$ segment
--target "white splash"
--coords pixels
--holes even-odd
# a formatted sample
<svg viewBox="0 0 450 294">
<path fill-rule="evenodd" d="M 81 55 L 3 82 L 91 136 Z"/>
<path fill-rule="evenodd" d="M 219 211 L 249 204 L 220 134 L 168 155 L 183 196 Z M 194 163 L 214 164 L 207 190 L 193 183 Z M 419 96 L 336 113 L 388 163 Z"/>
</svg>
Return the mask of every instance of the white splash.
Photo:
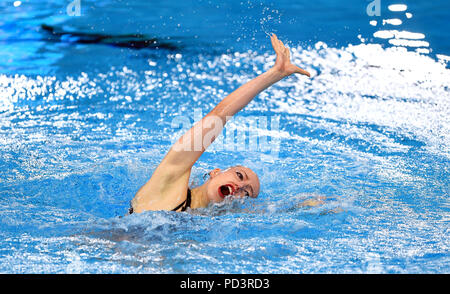
<svg viewBox="0 0 450 294">
<path fill-rule="evenodd" d="M 403 4 L 391 4 L 393 5 L 389 5 L 388 8 L 391 11 L 395 12 L 399 12 L 406 11 L 407 9 L 407 5 Z"/>
<path fill-rule="evenodd" d="M 396 18 L 394 19 L 389 19 L 383 20 L 383 25 L 388 24 L 397 26 L 402 24 L 402 20 Z"/>
</svg>

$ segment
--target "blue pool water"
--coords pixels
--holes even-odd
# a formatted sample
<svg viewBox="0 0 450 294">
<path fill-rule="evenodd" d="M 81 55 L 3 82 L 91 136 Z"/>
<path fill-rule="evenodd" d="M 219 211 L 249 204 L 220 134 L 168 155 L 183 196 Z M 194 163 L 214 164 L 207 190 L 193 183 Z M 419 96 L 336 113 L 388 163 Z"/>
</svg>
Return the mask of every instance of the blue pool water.
<svg viewBox="0 0 450 294">
<path fill-rule="evenodd" d="M 81 16 L 68 16 L 67 7 L 71 1 L 0 1 L 0 233 L 0 273 L 450 273 L 449 213 L 450 209 L 450 34 L 448 1 L 381 1 L 380 16 L 369 16 L 366 9 L 371 1 L 259 1 L 138 1 L 80 0 Z M 278 129 L 256 129 L 261 134 L 268 131 L 270 142 L 279 142 L 278 152 L 220 150 L 213 145 L 193 168 L 192 181 L 199 184 L 205 171 L 237 164 L 247 165 L 259 174 L 263 187 L 259 199 L 227 203 L 185 213 L 151 212 L 123 217 L 136 190 L 145 183 L 178 134 L 171 122 L 184 114 L 194 123 L 194 109 L 207 113 L 222 97 L 273 64 L 274 58 L 267 35 L 273 31 L 292 48 L 292 60 L 311 72 L 313 78 L 289 77 L 258 96 L 230 125 L 243 128 L 246 118 L 266 116 L 269 122 L 278 118 Z M 172 45 L 176 49 L 135 49 L 104 44 L 82 44 L 73 34 L 51 39 L 43 24 L 65 31 L 109 35 L 144 34 Z M 304 201 L 321 197 L 323 204 L 312 207 L 303 205 Z"/>
</svg>

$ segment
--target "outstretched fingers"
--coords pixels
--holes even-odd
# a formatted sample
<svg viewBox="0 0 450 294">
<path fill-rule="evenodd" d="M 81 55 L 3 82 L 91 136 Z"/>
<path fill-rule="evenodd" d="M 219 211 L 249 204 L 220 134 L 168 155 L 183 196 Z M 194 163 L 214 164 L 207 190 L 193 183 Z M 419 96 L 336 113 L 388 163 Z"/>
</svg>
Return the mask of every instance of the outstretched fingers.
<svg viewBox="0 0 450 294">
<path fill-rule="evenodd" d="M 277 54 L 282 54 L 290 58 L 290 54 L 289 49 L 285 46 L 281 40 L 279 40 L 275 34 L 272 34 L 271 39 L 272 45 L 274 49 Z"/>
<path fill-rule="evenodd" d="M 295 72 L 300 74 L 305 75 L 309 77 L 311 76 L 309 72 L 297 66 L 296 65 L 296 70 Z"/>
<path fill-rule="evenodd" d="M 285 47 L 285 53 L 288 59 L 289 61 L 290 59 L 290 52 L 289 48 Z"/>
<path fill-rule="evenodd" d="M 271 42 L 274 49 L 277 55 L 277 58 L 275 66 L 277 66 L 280 68 L 284 69 L 288 76 L 289 75 L 293 73 L 298 73 L 310 77 L 310 73 L 295 65 L 290 62 L 290 52 L 289 48 L 286 47 L 281 40 L 279 40 L 275 34 L 271 34 Z"/>
<path fill-rule="evenodd" d="M 280 40 L 278 40 L 279 46 L 280 49 L 284 49 L 285 47 L 282 41 Z"/>
<path fill-rule="evenodd" d="M 271 41 L 273 48 L 277 54 L 279 51 L 279 45 L 277 37 L 275 34 L 272 34 L 271 39 Z"/>
</svg>

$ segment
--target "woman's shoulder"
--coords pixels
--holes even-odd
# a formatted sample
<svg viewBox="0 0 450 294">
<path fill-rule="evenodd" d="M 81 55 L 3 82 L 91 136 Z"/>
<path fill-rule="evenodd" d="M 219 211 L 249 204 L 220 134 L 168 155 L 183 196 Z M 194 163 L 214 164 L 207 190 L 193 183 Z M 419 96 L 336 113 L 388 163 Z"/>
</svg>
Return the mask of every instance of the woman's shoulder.
<svg viewBox="0 0 450 294">
<path fill-rule="evenodd" d="M 131 203 L 134 212 L 141 212 L 147 210 L 171 210 L 185 200 L 187 195 L 188 185 L 190 175 L 190 171 L 183 174 L 179 174 L 176 176 L 170 173 L 170 170 L 163 172 L 160 170 L 155 170 L 150 180 L 138 190 Z"/>
</svg>

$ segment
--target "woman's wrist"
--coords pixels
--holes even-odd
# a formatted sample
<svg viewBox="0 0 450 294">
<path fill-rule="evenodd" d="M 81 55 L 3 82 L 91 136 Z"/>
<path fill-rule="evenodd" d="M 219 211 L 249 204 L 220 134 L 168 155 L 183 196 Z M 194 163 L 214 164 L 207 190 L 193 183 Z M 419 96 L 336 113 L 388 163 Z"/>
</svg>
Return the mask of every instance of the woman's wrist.
<svg viewBox="0 0 450 294">
<path fill-rule="evenodd" d="M 273 78 L 277 81 L 278 81 L 289 75 L 290 74 L 288 74 L 280 68 L 276 66 L 274 66 L 268 70 L 267 73 Z"/>
</svg>

